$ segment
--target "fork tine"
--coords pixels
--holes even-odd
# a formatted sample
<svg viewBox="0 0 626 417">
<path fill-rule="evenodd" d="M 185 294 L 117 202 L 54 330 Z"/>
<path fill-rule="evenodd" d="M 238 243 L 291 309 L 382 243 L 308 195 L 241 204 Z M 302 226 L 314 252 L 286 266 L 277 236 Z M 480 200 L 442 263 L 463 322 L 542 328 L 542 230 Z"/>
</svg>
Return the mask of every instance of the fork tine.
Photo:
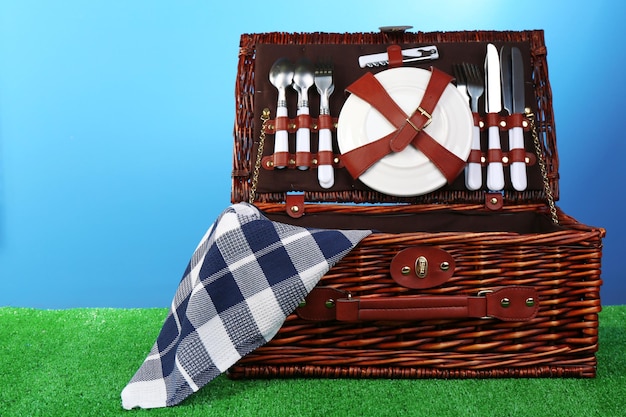
<svg viewBox="0 0 626 417">
<path fill-rule="evenodd" d="M 467 84 L 466 78 L 461 64 L 453 64 L 453 70 L 457 88 L 463 95 L 469 99 L 470 97 L 468 93 Z"/>
<path fill-rule="evenodd" d="M 462 85 L 460 86 L 465 85 L 465 75 L 462 66 L 462 64 L 453 64 L 453 70 L 454 76 L 456 80 L 457 86 Z"/>
<path fill-rule="evenodd" d="M 462 68 L 466 78 L 468 92 L 471 98 L 471 107 L 474 112 L 478 111 L 478 100 L 484 92 L 484 87 L 482 73 L 481 69 L 476 65 L 467 63 L 463 63 Z"/>
</svg>

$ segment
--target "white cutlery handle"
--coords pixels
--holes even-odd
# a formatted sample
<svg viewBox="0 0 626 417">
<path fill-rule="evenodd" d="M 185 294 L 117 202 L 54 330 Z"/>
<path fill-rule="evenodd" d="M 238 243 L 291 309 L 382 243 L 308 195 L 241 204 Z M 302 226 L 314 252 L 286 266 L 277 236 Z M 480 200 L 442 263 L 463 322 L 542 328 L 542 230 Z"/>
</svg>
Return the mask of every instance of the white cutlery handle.
<svg viewBox="0 0 626 417">
<path fill-rule="evenodd" d="M 299 127 L 296 133 L 296 153 L 310 153 L 310 129 L 305 127 Z M 309 114 L 309 107 L 300 107 L 297 114 L 300 115 L 305 114 Z M 307 170 L 309 167 L 306 165 L 299 165 L 297 168 L 301 170 Z"/>
<path fill-rule="evenodd" d="M 482 186 L 482 171 L 480 163 L 473 162 L 469 162 L 466 166 L 466 187 L 470 190 L 479 190 Z M 480 130 L 479 126 L 473 126 L 472 146 L 471 147 L 472 150 L 480 150 Z"/>
<path fill-rule="evenodd" d="M 487 186 L 490 191 L 501 191 L 504 187 L 504 174 L 502 161 L 489 161 L 487 169 Z M 488 130 L 489 138 L 489 150 L 497 149 L 501 149 L 500 142 L 499 126 L 490 126 Z"/>
<path fill-rule="evenodd" d="M 321 187 L 326 189 L 331 188 L 334 184 L 334 173 L 332 165 L 318 165 L 318 180 Z M 332 151 L 332 133 L 330 129 L 320 129 L 319 134 L 319 140 L 318 151 Z"/>
<path fill-rule="evenodd" d="M 512 162 L 510 165 L 510 170 L 512 185 L 518 191 L 524 191 L 527 186 L 526 166 L 525 162 Z M 520 127 L 513 127 L 509 132 L 509 145 L 510 149 L 524 149 L 523 129 Z"/>
<path fill-rule="evenodd" d="M 279 130 L 275 132 L 275 136 L 274 153 L 289 152 L 288 139 L 288 130 Z M 286 107 L 279 106 L 277 109 L 276 117 L 288 117 L 288 111 Z M 273 168 L 280 169 L 286 168 L 282 165 L 280 166 L 276 166 Z"/>
</svg>

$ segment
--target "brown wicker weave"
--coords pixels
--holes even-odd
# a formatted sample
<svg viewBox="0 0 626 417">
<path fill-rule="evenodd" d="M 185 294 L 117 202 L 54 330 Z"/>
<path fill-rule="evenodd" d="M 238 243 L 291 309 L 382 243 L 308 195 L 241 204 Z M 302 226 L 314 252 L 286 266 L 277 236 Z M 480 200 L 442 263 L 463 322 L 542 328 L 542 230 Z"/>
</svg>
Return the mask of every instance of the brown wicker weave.
<svg viewBox="0 0 626 417">
<path fill-rule="evenodd" d="M 368 189 L 331 191 L 305 190 L 306 216 L 295 220 L 285 214 L 284 193 L 257 191 L 255 204 L 271 218 L 296 224 L 324 226 L 361 221 L 362 228 L 374 228 L 382 217 L 401 216 L 397 223 L 401 230 L 386 230 L 370 235 L 323 277 L 320 285 L 346 290 L 356 297 L 424 295 L 475 295 L 479 290 L 512 285 L 533 286 L 539 294 L 539 314 L 528 322 L 507 322 L 488 319 L 434 320 L 407 322 L 310 322 L 291 315 L 272 341 L 239 361 L 228 373 L 234 378 L 304 377 L 407 378 L 561 377 L 595 377 L 601 278 L 600 269 L 604 229 L 583 225 L 557 209 L 558 225 L 550 223 L 550 209 L 544 188 L 539 186 L 524 192 L 504 191 L 504 209 L 491 213 L 484 207 L 485 191 L 469 191 L 447 187 L 423 196 L 404 198 L 391 197 Z M 236 90 L 237 101 L 232 202 L 248 201 L 260 128 L 259 111 L 255 107 L 255 57 L 260 44 L 387 44 L 391 42 L 413 44 L 464 42 L 521 42 L 529 45 L 536 103 L 532 102 L 550 189 L 558 199 L 558 159 L 543 31 L 503 32 L 476 32 L 327 34 L 323 33 L 303 34 L 269 33 L 242 36 Z M 456 264 L 453 277 L 441 287 L 417 290 L 403 288 L 390 278 L 389 267 L 392 258 L 403 248 L 418 246 L 438 246 L 451 254 Z M 465 224 L 454 223 L 449 229 L 430 230 L 425 216 L 448 216 L 467 215 Z M 481 220 L 486 218 L 494 224 L 490 231 L 481 230 Z M 360 202 L 393 203 L 369 205 L 347 204 Z"/>
<path fill-rule="evenodd" d="M 536 103 L 529 103 L 535 115 L 538 132 L 546 158 L 548 180 L 555 198 L 559 197 L 558 178 L 558 158 L 552 101 L 543 32 L 536 30 L 516 32 L 481 31 L 418 33 L 303 33 L 297 34 L 285 33 L 246 34 L 241 35 L 238 70 L 235 87 L 236 103 L 235 140 L 233 157 L 232 202 L 247 201 L 250 194 L 250 178 L 253 170 L 255 143 L 259 136 L 260 123 L 259 112 L 255 112 L 255 54 L 259 45 L 297 45 L 301 44 L 318 45 L 344 45 L 361 44 L 386 45 L 391 43 L 424 44 L 436 43 L 441 44 L 480 42 L 508 42 L 527 43 L 529 47 Z M 350 189 L 338 191 L 305 190 L 307 201 L 365 202 L 447 203 L 466 202 L 483 203 L 482 191 L 452 190 L 445 189 L 417 197 L 404 198 L 392 197 L 370 190 L 358 190 Z M 510 202 L 529 202 L 546 201 L 543 189 L 522 192 L 506 191 L 504 198 Z M 284 200 L 284 193 L 257 192 L 256 200 L 262 202 L 278 202 Z"/>
</svg>

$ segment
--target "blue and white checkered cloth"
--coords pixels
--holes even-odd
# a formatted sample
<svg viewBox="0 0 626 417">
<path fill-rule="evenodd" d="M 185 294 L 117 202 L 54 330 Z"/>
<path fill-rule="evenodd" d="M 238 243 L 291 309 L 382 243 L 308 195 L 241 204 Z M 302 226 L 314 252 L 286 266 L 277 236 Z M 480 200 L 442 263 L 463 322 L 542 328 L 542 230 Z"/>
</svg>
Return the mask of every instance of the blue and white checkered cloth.
<svg viewBox="0 0 626 417">
<path fill-rule="evenodd" d="M 170 312 L 150 353 L 121 394 L 124 409 L 175 406 L 225 371 L 242 357 L 271 340 L 284 322 L 328 270 L 371 232 L 310 229 L 269 221 L 252 205 L 241 203 L 227 208 L 209 229 L 194 252 L 173 299 Z"/>
</svg>

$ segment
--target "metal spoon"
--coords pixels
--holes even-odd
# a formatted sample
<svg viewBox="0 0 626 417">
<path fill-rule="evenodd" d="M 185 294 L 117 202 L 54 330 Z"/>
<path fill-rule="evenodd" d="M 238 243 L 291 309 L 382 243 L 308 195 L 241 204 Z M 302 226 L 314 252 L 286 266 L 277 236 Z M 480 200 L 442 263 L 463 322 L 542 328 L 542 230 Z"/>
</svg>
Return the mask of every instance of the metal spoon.
<svg viewBox="0 0 626 417">
<path fill-rule="evenodd" d="M 298 94 L 297 115 L 309 114 L 308 89 L 314 85 L 314 72 L 312 63 L 307 58 L 302 58 L 297 63 L 293 79 L 293 87 Z M 299 127 L 296 133 L 296 156 L 299 153 L 310 153 L 310 129 L 306 127 Z M 302 170 L 308 169 L 308 165 L 299 165 L 298 168 Z"/>
<path fill-rule="evenodd" d="M 279 58 L 272 66 L 270 70 L 269 77 L 270 82 L 276 87 L 278 91 L 277 110 L 276 117 L 288 117 L 288 113 L 286 99 L 286 88 L 292 84 L 294 75 L 294 71 L 293 64 L 285 58 Z M 287 130 L 277 130 L 275 133 L 275 138 L 274 153 L 283 152 L 289 152 L 288 139 L 288 134 Z M 285 168 L 284 164 L 279 166 L 274 167 L 278 169 Z"/>
</svg>

